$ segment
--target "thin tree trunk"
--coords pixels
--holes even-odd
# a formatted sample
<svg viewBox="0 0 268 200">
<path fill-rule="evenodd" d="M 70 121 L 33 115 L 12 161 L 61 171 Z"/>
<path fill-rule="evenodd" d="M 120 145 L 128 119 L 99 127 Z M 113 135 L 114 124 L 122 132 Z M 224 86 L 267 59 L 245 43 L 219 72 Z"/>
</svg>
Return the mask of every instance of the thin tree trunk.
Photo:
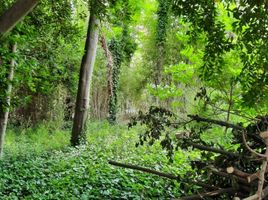
<svg viewBox="0 0 268 200">
<path fill-rule="evenodd" d="M 101 44 L 104 51 L 105 52 L 105 56 L 107 59 L 108 65 L 107 63 L 108 76 L 107 74 L 108 80 L 108 84 L 107 82 L 108 88 L 108 94 L 109 96 L 113 94 L 113 90 L 112 77 L 113 64 L 113 60 L 112 55 L 109 49 L 108 48 L 106 40 L 104 35 L 102 35 L 101 38 Z"/>
<path fill-rule="evenodd" d="M 0 15 L 0 39 L 2 35 L 3 36 L 15 26 L 18 22 L 22 20 L 24 16 L 25 16 L 36 6 L 39 1 L 40 0 L 17 0 L 12 6 L 12 7 L 7 10 L 1 17 Z"/>
<path fill-rule="evenodd" d="M 94 5 L 91 6 L 87 37 L 85 48 L 85 52 L 82 61 L 80 71 L 78 91 L 77 95 L 75 113 L 73 127 L 72 131 L 71 144 L 75 146 L 80 144 L 82 139 L 84 139 L 85 133 L 86 122 L 88 114 L 89 107 L 90 89 L 91 78 L 96 56 L 97 44 L 98 40 L 99 28 L 99 20 L 95 14 L 95 9 Z"/>
<path fill-rule="evenodd" d="M 12 83 L 12 82 L 14 75 L 15 61 L 16 60 L 12 59 L 10 64 L 10 68 L 8 76 L 8 80 L 9 82 L 6 91 L 6 105 L 1 105 L 0 108 L 1 109 L 0 112 L 0 157 L 2 157 L 3 153 L 4 140 L 5 138 L 6 131 L 8 120 L 10 103 L 11 99 Z M 15 43 L 11 48 L 12 53 L 16 53 L 17 46 Z"/>
<path fill-rule="evenodd" d="M 106 40 L 104 35 L 102 35 L 100 41 L 103 49 L 105 53 L 105 57 L 106 57 L 108 63 L 107 64 L 107 72 L 108 70 L 107 77 L 107 93 L 108 91 L 107 102 L 106 100 L 107 104 L 108 118 L 110 118 L 110 114 L 112 113 L 112 109 L 110 104 L 109 103 L 110 99 L 112 99 L 114 94 L 113 87 L 113 64 L 114 66 L 113 58 L 112 54 L 108 48 Z"/>
</svg>

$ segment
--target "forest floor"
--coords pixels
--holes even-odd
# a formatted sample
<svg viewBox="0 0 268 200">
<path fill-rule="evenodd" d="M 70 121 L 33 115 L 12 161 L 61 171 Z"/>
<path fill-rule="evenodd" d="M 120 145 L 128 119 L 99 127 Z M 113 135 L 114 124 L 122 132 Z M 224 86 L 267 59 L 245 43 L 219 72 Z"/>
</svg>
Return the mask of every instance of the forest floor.
<svg viewBox="0 0 268 200">
<path fill-rule="evenodd" d="M 153 175 L 112 166 L 107 163 L 110 160 L 134 164 L 165 172 L 183 176 L 190 167 L 187 163 L 188 156 L 183 152 L 176 153 L 174 163 L 170 165 L 165 153 L 161 149 L 159 144 L 152 146 L 144 146 L 136 148 L 135 144 L 138 140 L 138 133 L 142 131 L 142 127 L 138 127 L 128 130 L 126 126 L 121 125 L 111 126 L 107 122 L 90 123 L 88 130 L 88 144 L 77 149 L 69 147 L 70 129 L 66 128 L 62 130 L 53 129 L 53 126 L 41 125 L 35 128 L 21 129 L 11 129 L 8 131 L 4 157 L 0 162 L 0 199 L 86 199 L 168 199 L 181 196 L 180 185 L 177 181 L 170 180 Z"/>
</svg>

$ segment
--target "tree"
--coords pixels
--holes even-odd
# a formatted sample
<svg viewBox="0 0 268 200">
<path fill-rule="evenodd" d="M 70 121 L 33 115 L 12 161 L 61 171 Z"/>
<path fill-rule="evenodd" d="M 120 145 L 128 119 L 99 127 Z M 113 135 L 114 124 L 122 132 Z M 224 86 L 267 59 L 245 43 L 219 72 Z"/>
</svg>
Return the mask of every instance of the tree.
<svg viewBox="0 0 268 200">
<path fill-rule="evenodd" d="M 23 17 L 27 15 L 37 4 L 40 1 L 38 0 L 17 0 L 10 9 L 7 10 L 0 18 L 0 37 L 3 36 L 9 31 L 19 22 L 23 19 Z"/>
<path fill-rule="evenodd" d="M 189 146 L 201 151 L 200 158 L 192 161 L 193 179 L 200 180 L 205 180 L 206 184 L 222 188 L 226 187 L 235 188 L 237 196 L 247 199 L 267 199 L 268 189 L 265 179 L 267 171 L 267 114 L 267 57 L 265 50 L 267 46 L 267 14 L 268 6 L 266 1 L 236 1 L 236 5 L 233 1 L 212 1 L 192 0 L 188 1 L 178 0 L 173 6 L 173 10 L 187 26 L 187 34 L 182 35 L 189 38 L 183 54 L 183 62 L 169 68 L 173 78 L 183 84 L 200 89 L 195 96 L 197 110 L 191 105 L 192 110 L 188 113 L 195 113 L 183 118 L 181 112 L 175 114 L 166 109 L 153 107 L 145 114 L 141 112 L 134 123 L 138 121 L 143 125 L 147 125 L 147 130 L 140 136 L 140 140 L 136 145 L 141 145 L 147 142 L 151 145 L 157 140 L 161 140 L 162 147 L 167 150 L 172 159 L 173 152 L 179 148 L 189 150 Z M 181 199 L 200 199 L 211 193 L 207 191 L 207 187 L 202 187 L 203 192 L 198 195 Z M 226 191 L 226 196 L 218 199 L 230 199 L 235 195 Z M 191 100 L 188 90 L 186 92 L 187 100 Z M 249 191 L 242 187 L 248 184 L 250 187 Z M 245 198 L 254 192 L 257 194 L 247 198 Z M 191 179 L 189 174 L 187 181 Z M 219 195 L 215 190 L 213 193 Z M 192 48 L 190 44 L 195 44 Z M 189 188 L 193 189 L 189 183 Z"/>
<path fill-rule="evenodd" d="M 9 113 L 9 109 L 11 100 L 12 84 L 13 79 L 14 75 L 15 62 L 14 58 L 12 58 L 10 64 L 9 73 L 8 71 L 7 78 L 8 81 L 7 88 L 5 88 L 5 101 L 0 101 L 0 158 L 2 157 L 3 153 L 4 140 L 7 126 Z M 14 55 L 16 52 L 17 46 L 18 45 L 14 44 L 12 45 L 11 46 L 11 51 Z"/>
<path fill-rule="evenodd" d="M 81 65 L 79 79 L 78 91 L 76 100 L 75 113 L 73 124 L 72 134 L 71 139 L 71 144 L 74 146 L 80 145 L 85 136 L 86 121 L 88 116 L 89 105 L 90 91 L 91 76 L 93 71 L 96 54 L 98 40 L 99 30 L 99 26 L 100 22 L 97 15 L 96 10 L 96 1 L 92 1 L 90 12 L 90 17 L 88 25 L 87 39 L 86 41 L 85 50 Z"/>
</svg>

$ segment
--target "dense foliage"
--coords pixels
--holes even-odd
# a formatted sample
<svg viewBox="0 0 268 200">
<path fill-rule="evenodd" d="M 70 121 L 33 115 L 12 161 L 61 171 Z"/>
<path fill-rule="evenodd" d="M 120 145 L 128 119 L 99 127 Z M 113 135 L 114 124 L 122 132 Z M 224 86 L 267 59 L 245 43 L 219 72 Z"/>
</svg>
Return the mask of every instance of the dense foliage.
<svg viewBox="0 0 268 200">
<path fill-rule="evenodd" d="M 0 195 L 5 199 L 69 199 L 73 198 L 86 199 L 163 199 L 203 193 L 218 189 L 232 189 L 211 199 L 244 198 L 256 193 L 260 199 L 262 191 L 268 191 L 268 186 L 265 181 L 267 160 L 263 158 L 268 156 L 267 112 L 268 18 L 268 5 L 265 0 L 251 1 L 247 0 L 225 1 L 203 0 L 119 0 L 68 0 L 49 1 L 40 0 L 37 6 L 6 35 L 0 39 L 0 147 L 3 143 L 5 122 L 4 118 L 10 112 L 6 142 L 6 153 L 0 162 Z M 96 59 L 93 55 L 90 62 L 94 63 L 93 76 L 83 73 L 90 81 L 90 96 L 79 97 L 87 113 L 89 101 L 89 120 L 82 120 L 84 124 L 88 123 L 88 137 L 86 145 L 75 148 L 68 147 L 73 118 L 79 78 L 79 67 L 83 65 L 82 57 L 87 53 L 85 44 L 91 46 L 90 37 L 85 30 L 99 30 Z M 145 166 L 149 168 L 174 174 L 177 180 L 168 180 L 152 175 L 113 167 L 108 164 L 108 160 L 113 160 Z M 100 27 L 86 27 L 93 8 L 97 18 L 100 19 Z M 0 0 L 0 17 L 16 0 Z M 243 181 L 233 174 L 226 174 L 228 166 L 244 172 Z M 245 182 L 249 175 L 258 172 L 258 176 L 251 183 Z M 14 65 L 14 79 L 9 78 Z M 130 120 L 129 129 L 125 126 Z M 11 49 L 16 45 L 17 51 Z"/>
<path fill-rule="evenodd" d="M 136 135 L 140 128 L 130 131 L 125 132 L 126 128 L 123 126 L 118 126 L 110 127 L 106 121 L 101 123 L 94 123 L 87 129 L 95 134 L 89 135 L 88 140 L 92 144 L 88 147 L 84 146 L 78 149 L 74 149 L 67 147 L 68 141 L 66 138 L 67 131 L 57 130 L 51 134 L 47 132 L 47 126 L 40 126 L 34 129 L 24 129 L 24 135 L 16 136 L 15 132 L 9 132 L 9 136 L 7 139 L 7 150 L 8 158 L 0 162 L 0 179 L 1 177 L 0 190 L 1 198 L 8 199 L 24 198 L 25 199 L 67 199 L 71 198 L 86 199 L 98 199 L 102 198 L 123 199 L 135 199 L 168 198 L 177 197 L 181 195 L 178 182 L 162 178 L 152 175 L 113 167 L 108 165 L 108 160 L 113 159 L 119 159 L 125 162 L 131 162 L 173 173 L 178 173 L 178 167 L 180 168 L 180 173 L 182 176 L 188 166 L 168 167 L 164 164 L 168 162 L 164 154 L 159 153 L 160 147 L 138 149 L 134 146 Z M 52 141 L 50 145 L 46 142 L 48 138 Z M 179 153 L 176 156 L 183 158 L 183 154 Z M 55 149 L 52 151 L 47 151 L 51 149 Z M 55 150 L 59 148 L 62 150 Z M 155 162 L 158 163 L 156 167 Z"/>
</svg>

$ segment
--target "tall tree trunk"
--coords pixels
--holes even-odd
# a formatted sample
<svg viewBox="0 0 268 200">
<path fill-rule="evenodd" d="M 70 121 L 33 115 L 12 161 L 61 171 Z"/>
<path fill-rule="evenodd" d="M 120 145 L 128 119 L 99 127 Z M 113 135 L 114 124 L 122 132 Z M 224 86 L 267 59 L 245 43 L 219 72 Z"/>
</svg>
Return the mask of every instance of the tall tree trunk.
<svg viewBox="0 0 268 200">
<path fill-rule="evenodd" d="M 12 7 L 7 10 L 1 17 L 0 15 L 0 38 L 3 36 L 15 26 L 18 22 L 22 20 L 24 16 L 25 16 L 36 6 L 39 1 L 40 0 L 17 0 L 12 6 Z"/>
<path fill-rule="evenodd" d="M 90 85 L 96 54 L 98 38 L 99 30 L 99 20 L 96 15 L 94 5 L 91 6 L 90 15 L 87 36 L 84 55 L 82 61 L 80 71 L 78 91 L 77 95 L 75 113 L 73 126 L 71 140 L 71 144 L 74 146 L 79 145 L 85 136 L 86 121 L 87 119 L 89 107 L 90 89 Z"/>
<path fill-rule="evenodd" d="M 7 126 L 8 120 L 10 103 L 11 99 L 12 83 L 12 82 L 14 75 L 15 61 L 16 60 L 12 59 L 10 64 L 10 68 L 8 76 L 8 84 L 6 90 L 6 105 L 0 105 L 0 157 L 2 157 L 3 153 L 4 140 Z M 12 53 L 16 53 L 16 51 L 17 45 L 15 44 L 11 46 L 11 49 Z"/>
</svg>

